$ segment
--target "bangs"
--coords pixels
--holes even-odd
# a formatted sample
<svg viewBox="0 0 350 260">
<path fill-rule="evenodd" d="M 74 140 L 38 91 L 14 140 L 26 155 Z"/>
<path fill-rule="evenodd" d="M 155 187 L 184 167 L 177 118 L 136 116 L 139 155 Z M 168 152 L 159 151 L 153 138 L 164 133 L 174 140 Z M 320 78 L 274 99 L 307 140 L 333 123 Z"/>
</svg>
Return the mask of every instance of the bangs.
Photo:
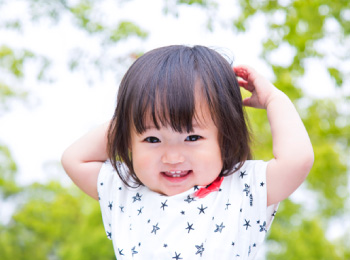
<svg viewBox="0 0 350 260">
<path fill-rule="evenodd" d="M 159 129 L 163 126 L 170 127 L 177 132 L 189 132 L 193 131 L 193 120 L 195 117 L 195 102 L 196 80 L 195 63 L 191 49 L 180 49 L 176 51 L 169 52 L 167 59 L 152 56 L 147 62 L 147 67 L 142 66 L 142 77 L 138 77 L 131 85 L 134 91 L 131 109 L 131 122 L 139 134 L 143 133 L 148 128 L 153 126 Z"/>
</svg>

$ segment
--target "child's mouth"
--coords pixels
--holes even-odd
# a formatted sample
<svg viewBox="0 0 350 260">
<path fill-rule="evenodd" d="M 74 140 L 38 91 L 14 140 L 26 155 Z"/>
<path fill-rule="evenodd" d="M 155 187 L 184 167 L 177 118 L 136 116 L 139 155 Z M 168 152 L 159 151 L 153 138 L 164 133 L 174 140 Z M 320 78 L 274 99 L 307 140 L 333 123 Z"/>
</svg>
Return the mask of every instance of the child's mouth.
<svg viewBox="0 0 350 260">
<path fill-rule="evenodd" d="M 182 170 L 179 170 L 175 171 L 165 171 L 161 173 L 168 177 L 175 178 L 181 178 L 186 176 L 192 172 L 192 170 L 180 171 Z"/>
</svg>

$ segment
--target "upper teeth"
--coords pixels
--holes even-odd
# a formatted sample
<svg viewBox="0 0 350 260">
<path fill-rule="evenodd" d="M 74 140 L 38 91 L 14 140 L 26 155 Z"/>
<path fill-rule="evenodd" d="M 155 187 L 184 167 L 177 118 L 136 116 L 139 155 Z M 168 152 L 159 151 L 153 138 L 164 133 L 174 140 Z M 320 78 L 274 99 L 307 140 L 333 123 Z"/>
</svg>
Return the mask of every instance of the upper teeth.
<svg viewBox="0 0 350 260">
<path fill-rule="evenodd" d="M 180 175 L 185 173 L 185 171 L 181 171 L 179 170 L 177 171 L 167 171 L 166 174 L 171 175 L 173 177 L 180 177 L 183 175 Z"/>
<path fill-rule="evenodd" d="M 174 174 L 179 174 L 183 171 L 169 171 L 169 173 Z"/>
</svg>

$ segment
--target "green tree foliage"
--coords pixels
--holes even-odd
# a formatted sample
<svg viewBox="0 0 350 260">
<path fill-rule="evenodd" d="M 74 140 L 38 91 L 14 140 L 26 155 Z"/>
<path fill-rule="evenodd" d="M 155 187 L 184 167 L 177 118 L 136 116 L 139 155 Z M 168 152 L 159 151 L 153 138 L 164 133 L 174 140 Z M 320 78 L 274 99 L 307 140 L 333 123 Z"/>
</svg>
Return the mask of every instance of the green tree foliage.
<svg viewBox="0 0 350 260">
<path fill-rule="evenodd" d="M 326 233 L 332 220 L 339 218 L 339 222 L 345 214 L 349 214 L 349 179 L 350 123 L 348 105 L 349 96 L 345 90 L 350 78 L 350 70 L 345 65 L 349 55 L 343 55 L 343 51 L 350 53 L 350 45 L 344 45 L 349 41 L 350 1 L 301 1 L 297 0 L 285 1 L 252 1 L 240 0 L 241 14 L 234 23 L 237 31 L 245 31 L 249 25 L 252 18 L 263 14 L 267 29 L 262 57 L 271 67 L 276 77 L 275 84 L 292 99 L 300 112 L 313 144 L 315 155 L 315 164 L 306 182 L 307 194 L 313 198 L 314 205 L 311 211 L 306 205 L 298 204 L 289 200 L 282 203 L 269 237 L 271 246 L 269 252 L 268 259 L 349 259 L 344 257 L 349 255 L 349 247 L 343 242 L 327 240 Z M 300 79 L 307 71 L 306 63 L 312 59 L 323 64 L 334 82 L 335 87 L 340 88 L 341 98 L 312 99 L 305 96 L 299 85 Z M 281 46 L 287 46 L 294 54 L 289 64 L 280 65 L 279 60 L 272 58 Z M 256 149 L 256 154 L 263 158 L 265 148 L 271 146 L 271 140 L 259 139 Z M 260 130 L 266 128 L 266 121 L 258 120 L 257 112 L 252 111 L 251 115 L 260 138 Z M 337 53 L 322 46 L 327 43 L 329 47 L 333 44 L 339 48 Z M 344 240 L 348 240 L 349 230 L 344 235 Z M 305 102 L 310 103 L 305 107 Z"/>
<path fill-rule="evenodd" d="M 310 1 L 293 0 L 281 1 L 259 1 L 239 0 L 240 15 L 233 20 L 233 33 L 238 34 L 250 29 L 254 17 L 262 17 L 267 29 L 261 57 L 272 69 L 275 76 L 275 84 L 290 97 L 298 108 L 313 143 L 315 154 L 315 164 L 303 188 L 306 203 L 289 199 L 282 202 L 268 238 L 267 259 L 350 259 L 349 230 L 345 230 L 343 235 L 331 241 L 327 235 L 333 221 L 343 221 L 350 212 L 349 205 L 349 154 L 350 132 L 349 97 L 346 88 L 350 78 L 350 72 L 346 64 L 350 51 L 349 39 L 350 29 L 350 2 L 343 0 L 328 1 L 324 0 Z M 14 213 L 8 223 L 0 225 L 0 259 L 115 259 L 111 243 L 106 239 L 103 227 L 98 203 L 92 200 L 73 187 L 64 187 L 57 182 L 19 186 L 16 181 L 16 166 L 6 145 L 0 144 L 0 200 L 15 205 Z M 69 1 L 65 0 L 18 0 L 13 2 L 24 4 L 29 20 L 20 17 L 0 18 L 0 28 L 22 33 L 27 23 L 49 22 L 54 26 L 67 16 L 76 28 L 101 44 L 101 52 L 95 56 L 91 56 L 82 50 L 75 50 L 68 66 L 73 72 L 85 64 L 93 64 L 93 68 L 101 71 L 111 69 L 129 59 L 133 60 L 140 55 L 140 50 L 122 57 L 109 54 L 109 49 L 131 37 L 145 39 L 148 34 L 142 27 L 128 20 L 109 21 L 104 18 L 102 6 L 104 1 L 88 0 Z M 37 80 L 48 80 L 46 72 L 51 63 L 48 58 L 28 50 L 0 44 L 0 73 L 5 76 L 0 78 L 0 104 L 3 105 L 11 99 L 23 96 L 23 92 L 17 87 L 25 76 L 25 68 L 29 62 L 35 61 L 38 68 L 37 73 Z M 326 71 L 333 80 L 335 89 L 340 95 L 334 97 L 319 99 L 306 96 L 299 81 L 308 71 L 307 64 L 311 59 L 323 64 Z M 265 110 L 247 109 L 255 136 L 254 143 L 254 157 L 269 160 L 272 155 L 272 142 Z M 192 8 L 201 8 L 208 14 L 206 23 L 209 30 L 213 30 L 213 22 L 221 18 L 215 13 L 220 2 L 213 0 L 207 1 L 165 0 L 163 8 L 165 15 L 171 14 L 177 16 L 180 6 L 187 5 Z M 281 64 L 279 59 L 274 58 L 282 46 L 286 47 L 293 55 L 289 62 Z M 0 1 L 0 13 L 6 6 L 9 1 Z M 336 46 L 336 50 L 328 48 L 323 46 Z M 15 81 L 7 81 L 9 77 Z M 124 1 L 115 1 L 120 4 Z"/>
<path fill-rule="evenodd" d="M 5 226 L 0 226 L 0 255 L 2 260 L 19 259 L 88 259 L 115 259 L 112 244 L 107 240 L 101 220 L 100 210 L 97 202 L 88 198 L 76 189 L 65 189 L 59 183 L 52 182 L 45 185 L 35 184 L 25 187 L 21 193 L 17 195 L 18 207 L 10 222 Z"/>
</svg>

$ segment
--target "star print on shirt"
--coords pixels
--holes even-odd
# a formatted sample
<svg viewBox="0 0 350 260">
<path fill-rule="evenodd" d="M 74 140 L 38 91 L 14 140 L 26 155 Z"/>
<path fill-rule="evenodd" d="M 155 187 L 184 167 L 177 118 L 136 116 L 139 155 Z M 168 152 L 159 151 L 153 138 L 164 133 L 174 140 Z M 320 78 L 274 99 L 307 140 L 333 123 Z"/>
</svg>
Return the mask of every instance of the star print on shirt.
<svg viewBox="0 0 350 260">
<path fill-rule="evenodd" d="M 266 184 L 263 182 L 261 182 L 260 185 L 262 187 Z"/>
<path fill-rule="evenodd" d="M 205 214 L 205 209 L 207 209 L 207 207 L 203 208 L 203 204 L 201 204 L 201 208 L 197 207 L 199 210 L 199 214 L 201 214 L 201 213 Z"/>
<path fill-rule="evenodd" d="M 188 221 L 187 224 L 188 225 L 186 229 L 188 229 L 188 232 L 189 234 L 191 230 L 194 230 L 193 225 L 193 223 L 191 224 L 190 225 Z"/>
<path fill-rule="evenodd" d="M 177 254 L 175 251 L 175 256 L 171 258 L 174 259 L 179 260 L 180 259 L 184 259 L 180 257 L 181 253 Z"/>
<path fill-rule="evenodd" d="M 141 196 L 138 192 L 136 195 L 132 197 L 133 199 L 133 203 L 137 201 L 141 201 L 142 194 Z"/>
<path fill-rule="evenodd" d="M 164 212 L 165 207 L 168 207 L 167 203 L 166 205 L 167 200 L 164 201 L 166 202 L 161 202 L 161 207 L 159 207 L 163 209 Z"/>
<path fill-rule="evenodd" d="M 197 250 L 196 255 L 199 254 L 200 254 L 201 258 L 202 256 L 202 255 L 205 249 L 204 248 L 203 243 L 199 246 L 200 245 L 195 245 L 195 246 Z"/>
<path fill-rule="evenodd" d="M 138 215 L 142 214 L 142 211 L 144 207 L 139 208 L 141 209 L 137 209 L 138 213 Z"/>
<path fill-rule="evenodd" d="M 195 199 L 195 198 L 190 196 L 189 194 L 186 199 L 184 201 L 188 202 L 189 203 L 190 203 L 196 200 Z"/>
<path fill-rule="evenodd" d="M 113 202 L 109 202 L 108 208 L 109 207 L 111 211 L 113 206 L 113 204 L 112 206 Z"/>
<path fill-rule="evenodd" d="M 121 250 L 118 248 L 119 255 L 124 255 L 122 251 L 124 250 L 122 248 Z"/>
<path fill-rule="evenodd" d="M 260 226 L 260 230 L 258 231 L 263 232 L 263 231 L 267 232 L 266 227 L 266 221 L 264 221 L 263 225 L 258 225 Z"/>
<path fill-rule="evenodd" d="M 228 207 L 232 204 L 229 203 L 229 199 L 226 204 L 226 206 L 225 210 L 228 210 Z"/>
<path fill-rule="evenodd" d="M 135 246 L 131 249 L 132 253 L 132 256 L 135 256 L 133 255 L 138 253 L 139 252 L 135 250 Z"/>
<path fill-rule="evenodd" d="M 110 240 L 112 236 L 112 233 L 107 231 L 106 234 L 107 232 L 107 236 Z"/>
<path fill-rule="evenodd" d="M 250 203 L 251 208 L 253 205 L 253 194 L 251 194 L 249 195 Z"/>
<path fill-rule="evenodd" d="M 158 227 L 158 223 L 155 225 L 153 225 L 153 230 L 150 232 L 153 233 L 156 235 L 156 232 L 161 228 Z"/>
<path fill-rule="evenodd" d="M 224 227 L 225 228 L 224 224 L 223 226 L 223 222 L 219 225 L 216 224 L 216 230 L 215 228 L 214 232 L 220 232 L 221 233 Z"/>
<path fill-rule="evenodd" d="M 247 221 L 245 218 L 245 224 L 243 226 L 247 227 L 246 228 L 247 231 L 248 227 L 251 227 L 250 222 L 250 220 Z"/>
<path fill-rule="evenodd" d="M 242 171 L 244 172 L 240 171 L 240 176 L 239 177 L 243 179 L 245 175 L 246 176 L 248 174 L 244 174 L 247 172 L 246 171 Z"/>
<path fill-rule="evenodd" d="M 138 235 L 129 240 L 122 245 L 115 243 L 115 252 L 118 259 L 124 257 L 133 256 L 129 259 L 144 258 L 143 254 L 148 255 L 155 249 L 145 247 L 149 239 L 163 253 L 168 255 L 160 258 L 169 259 L 205 258 L 218 249 L 210 247 L 212 240 L 225 239 L 227 248 L 230 253 L 230 257 L 235 259 L 237 252 L 243 257 L 248 257 L 249 247 L 251 252 L 250 256 L 254 255 L 261 244 L 255 239 L 265 236 L 266 229 L 263 224 L 265 219 L 268 224 L 273 210 L 266 216 L 258 211 L 265 205 L 260 205 L 266 196 L 266 185 L 264 176 L 255 176 L 249 168 L 238 169 L 237 176 L 225 177 L 224 188 L 217 200 L 214 195 L 203 199 L 195 196 L 193 189 L 189 190 L 187 194 L 175 198 L 158 195 L 148 196 L 148 189 L 126 189 L 120 181 L 113 185 L 114 198 L 110 196 L 110 185 L 97 186 L 100 190 L 102 208 L 107 217 L 105 223 L 106 230 L 114 232 L 112 236 L 115 241 L 121 237 L 125 237 L 132 232 L 127 228 L 132 223 L 133 232 Z M 238 240 L 236 234 L 231 232 L 232 224 L 229 220 L 232 214 L 237 220 L 237 229 L 242 230 Z M 180 238 L 167 238 L 166 234 L 171 232 L 170 228 L 175 229 Z M 235 185 L 235 196 L 231 196 L 231 188 L 227 185 L 232 181 Z M 111 227 L 116 228 L 121 226 L 124 234 L 116 234 Z M 164 221 L 167 214 L 172 215 L 176 221 Z M 123 222 L 111 218 L 112 214 L 120 216 Z M 244 243 L 239 242 L 246 236 L 250 238 Z M 178 241 L 187 245 L 183 248 L 178 245 Z M 207 220 L 207 224 L 198 224 L 203 219 Z M 236 198 L 243 203 L 238 203 L 231 198 Z M 112 225 L 108 228 L 108 222 L 112 221 Z M 117 190 L 122 185 L 123 191 Z M 251 202 L 253 196 L 253 205 L 249 206 Z M 240 178 L 240 171 L 244 173 Z M 109 203 L 113 210 L 109 210 Z M 202 229 L 206 232 L 202 236 Z M 178 220 L 178 225 L 173 224 Z M 211 204 L 215 200 L 216 205 Z M 102 182 L 101 177 L 98 185 Z M 260 182 L 264 183 L 262 188 Z M 243 231 L 242 226 L 247 230 Z M 138 242 L 142 243 L 141 247 Z"/>
<path fill-rule="evenodd" d="M 250 186 L 247 184 L 245 184 L 245 187 L 243 191 L 244 192 L 246 193 L 246 196 L 248 196 L 250 192 Z"/>
</svg>

